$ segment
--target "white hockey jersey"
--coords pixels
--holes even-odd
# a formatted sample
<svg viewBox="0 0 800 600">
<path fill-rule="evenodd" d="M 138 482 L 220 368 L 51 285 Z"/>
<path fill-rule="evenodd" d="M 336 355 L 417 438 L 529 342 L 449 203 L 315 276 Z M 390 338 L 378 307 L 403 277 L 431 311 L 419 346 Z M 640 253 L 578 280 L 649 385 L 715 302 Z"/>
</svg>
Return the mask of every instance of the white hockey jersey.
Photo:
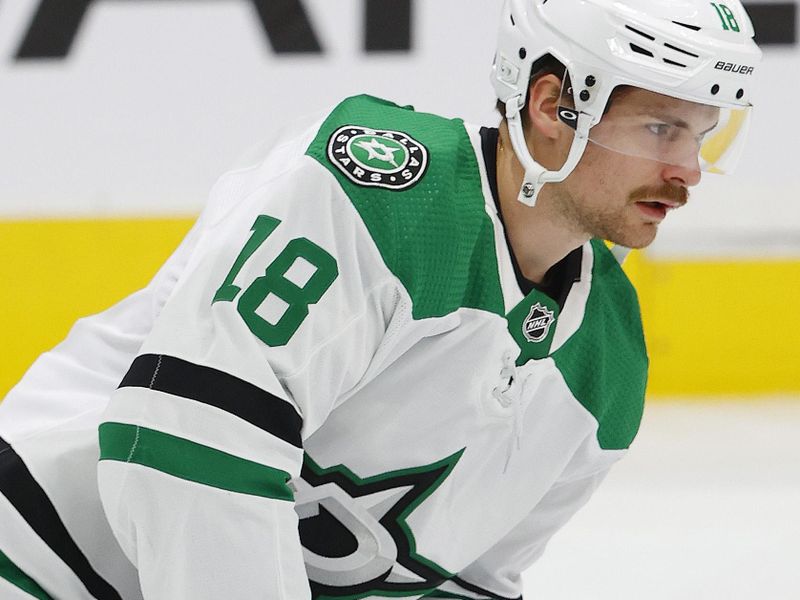
<svg viewBox="0 0 800 600">
<path fill-rule="evenodd" d="M 560 301 L 536 289 L 526 295 L 520 287 L 492 193 L 477 128 L 363 96 L 344 101 L 323 122 L 278 147 L 258 166 L 227 175 L 212 201 L 217 210 L 205 216 L 168 296 L 100 424 L 100 493 L 108 519 L 126 555 L 138 567 L 142 594 L 148 599 L 441 597 L 454 598 L 515 598 L 521 595 L 521 572 L 539 557 L 548 539 L 582 505 L 635 437 L 642 411 L 647 363 L 635 291 L 604 244 L 595 240 L 582 247 L 578 277 Z"/>
<path fill-rule="evenodd" d="M 344 101 L 317 129 L 274 152 L 259 168 L 240 174 L 247 194 L 230 194 L 227 213 L 207 225 L 192 258 L 110 405 L 100 429 L 100 489 L 106 512 L 125 552 L 138 567 L 145 598 L 359 598 L 380 596 L 519 597 L 521 571 L 539 555 L 547 539 L 586 499 L 633 438 L 641 417 L 647 361 L 635 293 L 615 260 L 600 241 L 585 244 L 580 275 L 562 306 L 536 289 L 526 297 L 520 292 L 482 162 L 478 130 L 364 96 Z"/>
</svg>

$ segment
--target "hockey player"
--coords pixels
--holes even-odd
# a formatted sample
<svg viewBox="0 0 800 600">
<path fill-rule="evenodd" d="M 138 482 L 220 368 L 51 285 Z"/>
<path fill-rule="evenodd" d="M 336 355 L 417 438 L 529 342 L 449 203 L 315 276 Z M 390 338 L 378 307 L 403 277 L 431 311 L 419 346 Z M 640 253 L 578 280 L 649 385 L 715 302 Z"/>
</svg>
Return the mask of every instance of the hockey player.
<svg viewBox="0 0 800 600">
<path fill-rule="evenodd" d="M 505 116 L 498 130 L 474 127 L 365 96 L 345 100 L 315 126 L 276 147 L 262 162 L 223 177 L 193 232 L 148 288 L 110 311 L 79 324 L 64 344 L 38 362 L 0 411 L 0 509 L 11 526 L 0 533 L 0 582 L 23 597 L 86 598 L 139 597 L 130 568 L 97 515 L 98 500 L 85 468 L 98 453 L 88 434 L 99 422 L 99 497 L 122 551 L 136 568 L 145 599 L 430 597 L 515 598 L 521 595 L 521 572 L 539 557 L 551 535 L 582 506 L 637 433 L 644 395 L 647 361 L 635 293 L 614 256 L 650 243 L 667 211 L 683 204 L 703 171 L 728 172 L 735 161 L 749 120 L 752 72 L 760 57 L 746 13 L 736 0 L 722 8 L 696 0 L 673 7 L 648 0 L 578 2 L 509 0 L 504 8 L 492 80 Z M 24 482 L 31 495 L 16 494 L 12 476 Z M 121 382 L 104 414 L 106 396 Z M 600 239 L 618 244 L 613 253 Z"/>
</svg>

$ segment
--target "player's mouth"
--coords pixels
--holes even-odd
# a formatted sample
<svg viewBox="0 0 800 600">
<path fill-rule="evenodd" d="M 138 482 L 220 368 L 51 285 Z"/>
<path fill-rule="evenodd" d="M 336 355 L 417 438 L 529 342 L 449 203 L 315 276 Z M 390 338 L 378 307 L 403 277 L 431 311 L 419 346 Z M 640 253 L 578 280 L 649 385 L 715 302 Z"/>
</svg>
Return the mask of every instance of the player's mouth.
<svg viewBox="0 0 800 600">
<path fill-rule="evenodd" d="M 655 200 L 657 201 L 640 201 L 636 202 L 636 205 L 640 211 L 649 221 L 660 222 L 665 218 L 668 211 L 682 206 L 682 202 Z"/>
</svg>

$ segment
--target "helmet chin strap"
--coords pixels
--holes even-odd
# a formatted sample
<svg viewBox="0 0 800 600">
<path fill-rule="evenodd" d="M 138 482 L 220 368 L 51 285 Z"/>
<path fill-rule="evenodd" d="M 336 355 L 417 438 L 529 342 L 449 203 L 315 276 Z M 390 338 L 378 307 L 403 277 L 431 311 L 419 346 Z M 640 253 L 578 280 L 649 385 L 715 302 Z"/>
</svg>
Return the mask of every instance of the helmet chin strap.
<svg viewBox="0 0 800 600">
<path fill-rule="evenodd" d="M 526 144 L 521 119 L 519 103 L 520 96 L 515 96 L 506 101 L 506 119 L 513 149 L 525 172 L 518 200 L 528 206 L 533 207 L 544 184 L 560 182 L 567 178 L 577 165 L 584 152 L 588 139 L 588 131 L 591 118 L 589 114 L 579 113 L 576 130 L 567 159 L 561 169 L 557 171 L 550 171 L 534 160 Z"/>
</svg>

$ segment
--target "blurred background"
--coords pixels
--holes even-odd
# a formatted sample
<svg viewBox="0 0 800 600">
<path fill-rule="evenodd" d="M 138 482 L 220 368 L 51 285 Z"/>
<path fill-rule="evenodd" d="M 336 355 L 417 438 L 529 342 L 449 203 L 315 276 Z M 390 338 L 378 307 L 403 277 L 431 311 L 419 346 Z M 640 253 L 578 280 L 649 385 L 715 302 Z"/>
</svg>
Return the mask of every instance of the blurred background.
<svg viewBox="0 0 800 600">
<path fill-rule="evenodd" d="M 40 353 L 59 342 L 77 317 L 100 311 L 146 283 L 190 227 L 215 179 L 255 145 L 268 145 L 293 118 L 322 111 L 347 95 L 369 93 L 431 112 L 485 124 L 498 122 L 488 77 L 501 0 L 0 0 L 0 279 L 0 399 Z M 730 177 L 706 176 L 686 207 L 668 217 L 653 247 L 633 254 L 625 265 L 639 291 L 651 362 L 648 408 L 634 449 L 584 511 L 556 537 L 544 559 L 526 574 L 527 597 L 569 600 L 647 598 L 799 598 L 800 588 L 800 383 L 800 172 L 797 163 L 800 122 L 792 115 L 800 90 L 796 3 L 751 1 L 748 5 L 765 57 L 756 79 L 754 123 L 740 169 Z"/>
</svg>

